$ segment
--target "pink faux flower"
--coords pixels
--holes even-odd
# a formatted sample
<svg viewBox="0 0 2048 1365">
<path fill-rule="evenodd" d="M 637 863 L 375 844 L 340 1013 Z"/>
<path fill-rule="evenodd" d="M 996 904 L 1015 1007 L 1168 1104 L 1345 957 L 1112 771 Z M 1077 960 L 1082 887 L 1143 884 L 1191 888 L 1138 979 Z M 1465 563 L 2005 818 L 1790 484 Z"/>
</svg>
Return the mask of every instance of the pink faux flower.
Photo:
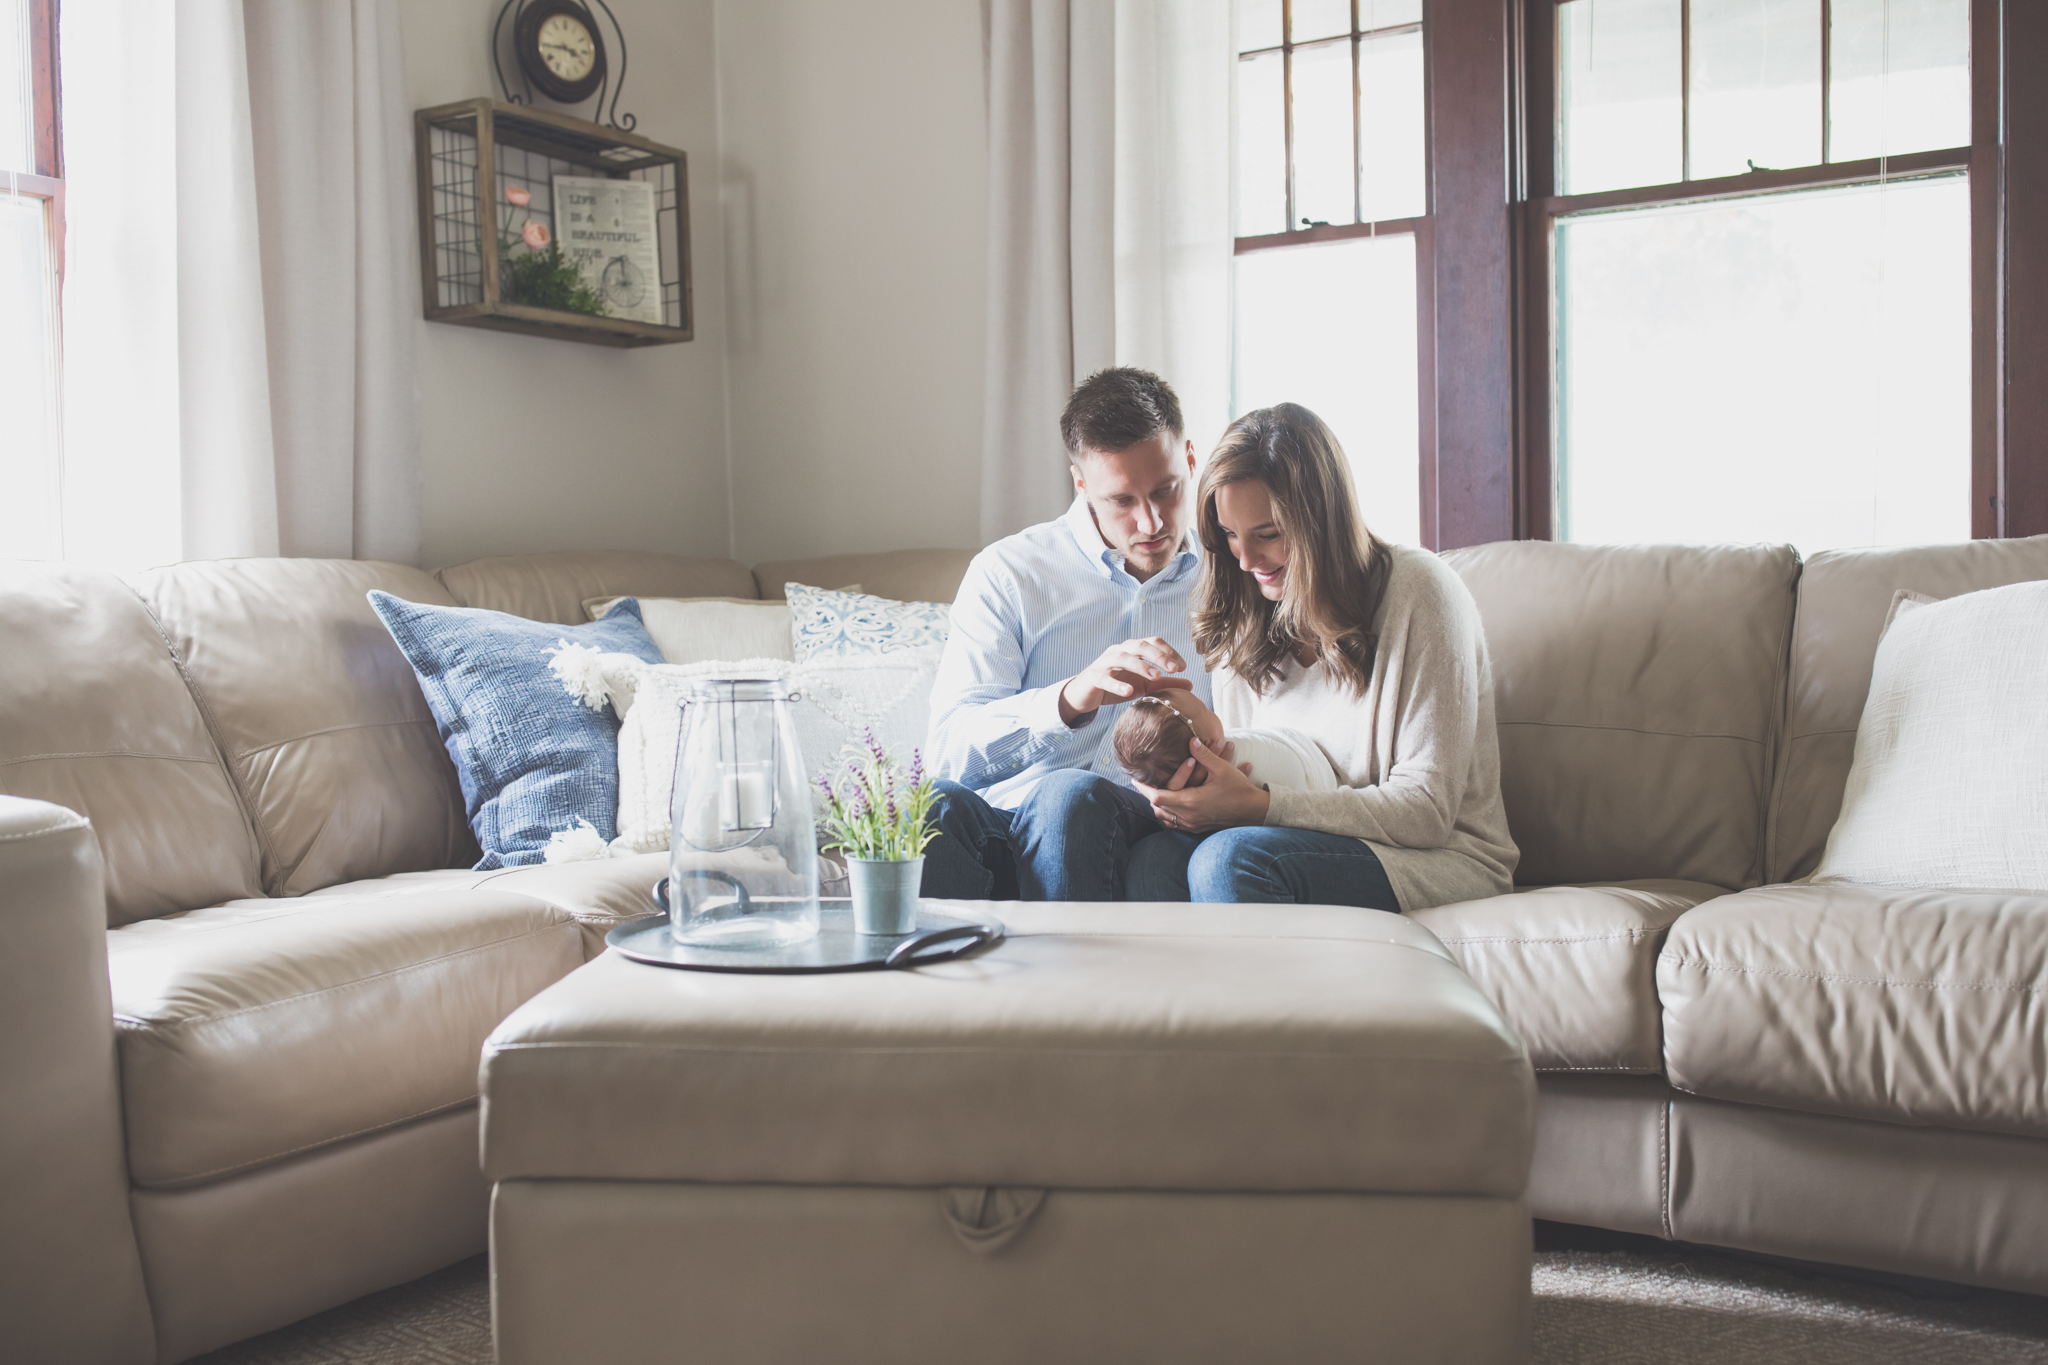
<svg viewBox="0 0 2048 1365">
<path fill-rule="evenodd" d="M 550 231 L 543 222 L 530 221 L 523 226 L 521 237 L 530 248 L 537 250 L 547 247 L 551 239 Z"/>
<path fill-rule="evenodd" d="M 515 185 L 508 185 L 505 190 L 506 199 L 509 203 L 520 206 L 527 206 L 530 202 L 531 196 L 528 191 Z"/>
</svg>

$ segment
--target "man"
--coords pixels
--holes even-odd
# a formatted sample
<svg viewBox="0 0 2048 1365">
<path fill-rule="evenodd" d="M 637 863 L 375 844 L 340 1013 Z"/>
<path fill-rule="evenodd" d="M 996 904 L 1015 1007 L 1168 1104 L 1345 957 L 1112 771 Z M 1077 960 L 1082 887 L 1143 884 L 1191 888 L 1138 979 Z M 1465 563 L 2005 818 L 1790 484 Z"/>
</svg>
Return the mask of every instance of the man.
<svg viewBox="0 0 2048 1365">
<path fill-rule="evenodd" d="M 1077 496 L 1065 516 L 1002 539 L 971 563 L 952 608 L 949 638 L 934 690 L 929 754 L 940 782 L 939 836 L 927 850 L 922 894 L 933 897 L 1091 901 L 1121 899 L 1132 844 L 1161 827 L 1145 799 L 1130 788 L 1108 742 L 1119 703 L 1166 686 L 1190 686 L 1207 702 L 1210 682 L 1191 643 L 1186 611 L 1200 561 L 1188 523 L 1196 460 L 1172 388 L 1149 371 L 1118 367 L 1097 372 L 1074 390 L 1060 421 Z"/>
</svg>

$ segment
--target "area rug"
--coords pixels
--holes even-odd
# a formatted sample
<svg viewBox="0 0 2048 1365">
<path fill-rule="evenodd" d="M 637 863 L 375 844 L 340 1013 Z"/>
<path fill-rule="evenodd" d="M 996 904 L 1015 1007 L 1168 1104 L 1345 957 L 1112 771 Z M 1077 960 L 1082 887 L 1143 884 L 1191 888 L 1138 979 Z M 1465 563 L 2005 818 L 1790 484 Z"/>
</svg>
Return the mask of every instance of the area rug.
<svg viewBox="0 0 2048 1365">
<path fill-rule="evenodd" d="M 1629 1250 L 1546 1249 L 1535 1255 L 1534 1365 L 1822 1365 L 2000 1365 L 2004 1362 L 2048 1362 L 2048 1299 L 1935 1285 L 1904 1287 L 1690 1250 L 1643 1249 L 1647 1239 L 1628 1239 Z M 487 1265 L 481 1257 L 199 1359 L 207 1365 L 492 1365 Z"/>
</svg>

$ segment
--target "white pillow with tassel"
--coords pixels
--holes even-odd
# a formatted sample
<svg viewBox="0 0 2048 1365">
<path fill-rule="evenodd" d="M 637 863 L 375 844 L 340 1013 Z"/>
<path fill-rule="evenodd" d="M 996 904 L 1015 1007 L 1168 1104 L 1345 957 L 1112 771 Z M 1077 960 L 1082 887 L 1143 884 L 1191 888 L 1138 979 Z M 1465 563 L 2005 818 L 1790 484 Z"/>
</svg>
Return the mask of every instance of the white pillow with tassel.
<svg viewBox="0 0 2048 1365">
<path fill-rule="evenodd" d="M 630 655 L 602 653 L 587 647 L 572 646 L 555 651 L 550 665 L 569 693 L 596 710 L 609 703 L 620 716 L 618 836 L 608 847 L 589 829 L 555 834 L 545 855 L 549 863 L 662 851 L 669 847 L 675 759 L 680 746 L 682 704 L 696 680 L 723 677 L 781 678 L 791 684 L 794 727 L 816 810 L 823 804 L 814 784 L 818 774 L 840 763 L 870 727 L 883 746 L 905 759 L 925 743 L 931 694 L 939 659 L 930 653 L 840 657 L 800 664 L 776 659 L 710 661 L 685 665 L 650 665 Z"/>
</svg>

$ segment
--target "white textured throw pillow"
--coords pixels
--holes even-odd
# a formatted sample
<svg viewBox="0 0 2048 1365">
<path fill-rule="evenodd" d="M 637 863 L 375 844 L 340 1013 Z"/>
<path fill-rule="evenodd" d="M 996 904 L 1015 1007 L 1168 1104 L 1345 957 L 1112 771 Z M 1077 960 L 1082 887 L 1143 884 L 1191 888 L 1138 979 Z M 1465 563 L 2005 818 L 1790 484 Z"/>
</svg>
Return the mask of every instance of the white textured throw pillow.
<svg viewBox="0 0 2048 1365">
<path fill-rule="evenodd" d="M 660 851 L 669 847 L 674 768 L 680 740 L 681 704 L 697 679 L 725 677 L 772 677 L 785 679 L 798 699 L 791 705 L 799 749 L 811 777 L 839 763 L 869 726 L 883 746 L 907 760 L 911 749 L 923 746 L 939 656 L 930 652 L 828 659 L 802 664 L 771 658 L 650 665 L 632 656 L 571 649 L 556 654 L 553 667 L 570 692 L 595 707 L 609 701 L 622 717 L 618 751 L 619 784 L 618 837 L 609 848 L 614 855 Z"/>
<path fill-rule="evenodd" d="M 1938 602 L 1903 593 L 1895 598 L 1887 630 L 1880 641 L 1841 811 L 1814 879 L 1900 887 L 2048 891 L 2048 580 L 1975 592 Z"/>
<path fill-rule="evenodd" d="M 784 588 L 791 611 L 794 658 L 800 663 L 824 658 L 886 655 L 909 651 L 942 651 L 949 629 L 949 607 L 944 603 L 899 601 L 852 591 L 829 591 L 789 582 Z"/>
</svg>

